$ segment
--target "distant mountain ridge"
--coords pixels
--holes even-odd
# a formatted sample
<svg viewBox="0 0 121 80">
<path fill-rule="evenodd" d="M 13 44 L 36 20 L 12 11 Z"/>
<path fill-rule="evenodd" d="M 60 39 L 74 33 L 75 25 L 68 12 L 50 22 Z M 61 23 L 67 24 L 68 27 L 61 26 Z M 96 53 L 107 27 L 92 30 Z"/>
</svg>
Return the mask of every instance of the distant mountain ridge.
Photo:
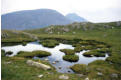
<svg viewBox="0 0 121 80">
<path fill-rule="evenodd" d="M 66 15 L 67 18 L 74 22 L 87 22 L 87 20 L 79 16 L 75 13 L 70 13 Z"/>
<path fill-rule="evenodd" d="M 1 27 L 3 29 L 12 29 L 16 30 L 14 29 L 18 30 L 31 29 L 33 29 L 40 28 L 52 25 L 63 25 L 72 23 L 72 21 L 67 18 L 63 15 L 55 10 L 47 9 L 39 9 L 37 10 L 28 10 L 15 12 L 6 14 L 1 16 L 1 24 L 2 22 Z"/>
</svg>

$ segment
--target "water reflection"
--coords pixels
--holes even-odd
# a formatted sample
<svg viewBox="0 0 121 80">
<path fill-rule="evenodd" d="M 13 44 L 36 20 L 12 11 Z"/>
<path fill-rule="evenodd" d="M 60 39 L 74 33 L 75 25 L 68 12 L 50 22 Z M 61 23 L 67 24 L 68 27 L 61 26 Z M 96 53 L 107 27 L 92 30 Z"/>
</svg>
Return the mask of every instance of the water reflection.
<svg viewBox="0 0 121 80">
<path fill-rule="evenodd" d="M 106 55 L 106 57 L 84 57 L 82 54 L 86 52 L 88 52 L 84 50 L 79 53 L 77 53 L 75 54 L 79 56 L 79 61 L 77 62 L 69 62 L 62 59 L 62 58 L 64 54 L 65 53 L 58 51 L 61 49 L 66 49 L 64 48 L 69 49 L 73 49 L 75 48 L 71 46 L 73 45 L 66 44 L 63 44 L 61 43 L 55 47 L 53 48 L 48 48 L 43 46 L 37 42 L 33 42 L 29 43 L 25 46 L 20 45 L 12 46 L 6 46 L 1 48 L 5 50 L 5 52 L 10 51 L 11 51 L 14 53 L 11 55 L 10 56 L 18 55 L 16 54 L 20 51 L 31 51 L 29 52 L 36 50 L 41 50 L 50 52 L 52 55 L 48 57 L 43 58 L 39 58 L 40 59 L 43 60 L 48 59 L 48 60 L 50 63 L 51 64 L 55 67 L 57 71 L 63 73 L 69 73 L 67 72 L 72 73 L 74 72 L 70 69 L 69 70 L 69 66 L 71 66 L 75 64 L 87 64 L 95 60 L 105 60 L 107 56 L 108 58 L 108 55 Z M 38 58 L 38 57 L 34 57 L 35 59 L 39 59 Z M 53 65 L 53 61 L 54 62 L 57 61 L 59 61 L 55 63 L 57 64 L 54 63 Z"/>
</svg>

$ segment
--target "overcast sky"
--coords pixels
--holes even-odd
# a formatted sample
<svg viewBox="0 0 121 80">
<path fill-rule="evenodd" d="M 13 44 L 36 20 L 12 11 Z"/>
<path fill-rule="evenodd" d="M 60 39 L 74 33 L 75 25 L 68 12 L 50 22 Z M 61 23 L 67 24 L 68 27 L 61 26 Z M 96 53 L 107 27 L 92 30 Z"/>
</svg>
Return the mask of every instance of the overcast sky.
<svg viewBox="0 0 121 80">
<path fill-rule="evenodd" d="M 16 11 L 24 10 L 39 9 L 44 8 L 53 9 L 58 11 L 64 15 L 68 14 L 69 13 L 75 13 L 82 17 L 83 17 L 88 20 L 94 22 L 103 22 L 118 21 L 120 20 L 121 22 L 121 0 L 2 0 L 2 7 L 1 5 L 2 9 L 1 10 L 2 14 L 3 14 Z"/>
</svg>

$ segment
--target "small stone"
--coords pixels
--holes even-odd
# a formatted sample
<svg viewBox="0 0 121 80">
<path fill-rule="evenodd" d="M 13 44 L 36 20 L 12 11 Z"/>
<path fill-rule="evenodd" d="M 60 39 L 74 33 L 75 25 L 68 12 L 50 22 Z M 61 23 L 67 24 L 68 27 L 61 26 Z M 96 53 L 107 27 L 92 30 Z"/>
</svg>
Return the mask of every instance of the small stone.
<svg viewBox="0 0 121 80">
<path fill-rule="evenodd" d="M 88 76 L 86 79 L 85 77 L 85 80 L 89 80 Z"/>
<path fill-rule="evenodd" d="M 8 62 L 4 62 L 4 64 L 9 64 L 13 62 L 9 61 Z"/>
<path fill-rule="evenodd" d="M 48 61 L 50 59 L 46 58 L 45 61 Z"/>
<path fill-rule="evenodd" d="M 52 64 L 56 64 L 56 62 L 52 62 Z"/>
<path fill-rule="evenodd" d="M 70 73 L 72 71 L 67 71 Z"/>
<path fill-rule="evenodd" d="M 101 68 L 97 68 L 98 72 L 99 71 L 103 70 Z"/>
<path fill-rule="evenodd" d="M 57 68 L 61 69 L 63 67 L 60 66 Z"/>
<path fill-rule="evenodd" d="M 104 75 L 100 72 L 98 72 L 97 75 L 101 76 Z"/>
<path fill-rule="evenodd" d="M 77 76 L 81 77 L 85 76 L 82 74 L 77 74 Z"/>
<path fill-rule="evenodd" d="M 118 74 L 114 73 L 110 75 L 112 76 L 111 77 L 117 78 L 118 76 Z"/>
<path fill-rule="evenodd" d="M 47 72 L 47 74 L 53 74 L 53 72 Z"/>
<path fill-rule="evenodd" d="M 42 78 L 44 76 L 42 75 L 38 75 L 39 78 Z"/>
<path fill-rule="evenodd" d="M 64 75 L 60 75 L 59 78 L 60 79 L 65 80 L 69 79 L 69 76 Z"/>
<path fill-rule="evenodd" d="M 59 62 L 59 60 L 54 61 L 57 62 Z"/>
</svg>

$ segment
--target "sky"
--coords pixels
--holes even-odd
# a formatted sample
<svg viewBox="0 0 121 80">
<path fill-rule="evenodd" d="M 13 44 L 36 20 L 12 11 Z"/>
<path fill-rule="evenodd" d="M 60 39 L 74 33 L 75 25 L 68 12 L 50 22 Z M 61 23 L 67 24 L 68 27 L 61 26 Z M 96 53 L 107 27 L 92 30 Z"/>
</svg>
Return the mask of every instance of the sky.
<svg viewBox="0 0 121 80">
<path fill-rule="evenodd" d="M 4 14 L 17 11 L 26 10 L 40 9 L 43 8 L 52 9 L 56 10 L 64 15 L 68 14 L 69 13 L 75 13 L 91 22 L 108 22 L 117 21 L 121 21 L 121 0 L 1 0 L 1 13 Z"/>
</svg>

